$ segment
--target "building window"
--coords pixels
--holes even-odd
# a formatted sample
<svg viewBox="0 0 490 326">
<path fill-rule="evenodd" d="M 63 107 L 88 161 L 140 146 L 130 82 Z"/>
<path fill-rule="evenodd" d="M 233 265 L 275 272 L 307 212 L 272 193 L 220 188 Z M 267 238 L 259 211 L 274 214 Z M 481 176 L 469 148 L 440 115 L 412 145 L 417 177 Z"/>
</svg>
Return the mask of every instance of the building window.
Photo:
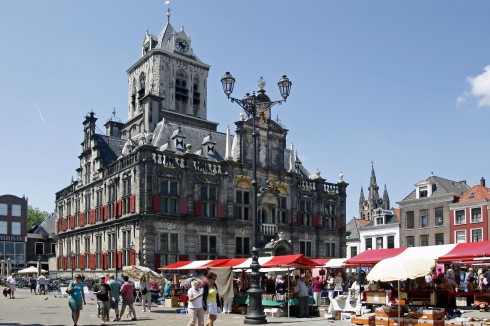
<svg viewBox="0 0 490 326">
<path fill-rule="evenodd" d="M 414 229 L 414 212 L 412 211 L 408 211 L 410 212 L 406 212 L 406 228 L 407 230 L 411 230 Z"/>
<path fill-rule="evenodd" d="M 367 238 L 366 241 L 366 250 L 373 249 L 372 240 L 372 238 Z"/>
<path fill-rule="evenodd" d="M 66 212 L 67 216 L 70 216 L 71 214 L 71 202 L 69 199 L 66 204 Z M 61 208 L 61 213 L 63 210 L 63 209 L 61 206 L 60 210 Z M 60 215 L 63 216 L 62 213 Z"/>
<path fill-rule="evenodd" d="M 395 237 L 393 236 L 388 236 L 387 239 L 387 248 L 395 248 Z"/>
<path fill-rule="evenodd" d="M 421 235 L 420 238 L 420 246 L 428 246 L 429 244 L 429 236 L 427 235 Z"/>
<path fill-rule="evenodd" d="M 435 218 L 434 225 L 437 226 L 442 226 L 444 225 L 443 220 L 444 222 L 443 215 L 443 208 L 441 207 L 437 207 L 439 208 L 435 208 L 434 214 Z"/>
<path fill-rule="evenodd" d="M 4 234 L 4 235 L 8 234 L 7 227 L 8 225 L 6 221 L 0 221 L 0 234 Z"/>
<path fill-rule="evenodd" d="M 21 205 L 13 204 L 12 207 L 12 216 L 19 217 L 21 216 Z"/>
<path fill-rule="evenodd" d="M 286 224 L 288 223 L 288 217 L 287 202 L 287 198 L 285 197 L 279 197 L 279 223 Z"/>
<path fill-rule="evenodd" d="M 200 238 L 200 252 L 206 256 L 206 259 L 214 259 L 216 258 L 217 250 L 217 243 L 216 236 L 211 236 L 201 235 Z"/>
<path fill-rule="evenodd" d="M 483 241 L 483 236 L 482 229 L 472 229 L 471 232 L 471 242 L 479 242 Z"/>
<path fill-rule="evenodd" d="M 108 186 L 108 204 L 107 206 L 108 218 L 113 218 L 114 216 L 114 207 L 116 206 L 117 192 L 117 188 L 115 184 L 114 183 Z"/>
<path fill-rule="evenodd" d="M 15 235 L 21 235 L 21 223 L 19 222 L 12 222 L 12 233 L 10 234 Z"/>
<path fill-rule="evenodd" d="M 357 254 L 357 247 L 350 247 L 350 257 L 355 257 Z"/>
<path fill-rule="evenodd" d="M 108 257 L 108 268 L 116 268 L 116 261 L 117 257 L 116 248 L 117 244 L 116 237 L 117 237 L 116 233 L 109 233 L 108 236 L 107 241 L 109 254 Z"/>
<path fill-rule="evenodd" d="M 236 190 L 236 198 L 235 213 L 235 217 L 240 220 L 248 220 L 249 218 L 250 200 L 250 193 L 249 191 L 241 190 Z"/>
<path fill-rule="evenodd" d="M 130 265 L 130 252 L 132 243 L 131 236 L 131 230 L 126 230 L 122 231 L 122 249 L 123 253 L 122 258 L 122 264 L 123 266 Z"/>
<path fill-rule="evenodd" d="M 376 240 L 376 249 L 383 249 L 383 237 L 377 237 Z"/>
<path fill-rule="evenodd" d="M 36 242 L 35 245 L 35 255 L 43 255 L 44 253 L 44 243 L 42 242 Z"/>
<path fill-rule="evenodd" d="M 202 202 L 202 204 L 201 215 L 205 217 L 215 217 L 216 215 L 217 199 L 217 189 L 215 186 L 207 185 L 203 185 L 205 186 L 201 186 L 200 193 L 200 198 Z"/>
<path fill-rule="evenodd" d="M 428 210 L 426 209 L 424 209 L 420 211 L 420 228 L 427 228 L 428 226 Z"/>
<path fill-rule="evenodd" d="M 435 245 L 443 245 L 444 243 L 444 234 L 442 233 L 438 233 L 436 234 L 435 235 Z"/>
<path fill-rule="evenodd" d="M 56 245 L 55 243 L 51 243 L 51 250 L 50 254 L 55 254 L 56 252 Z"/>
<path fill-rule="evenodd" d="M 413 247 L 415 246 L 414 237 L 415 236 L 409 236 L 407 237 L 406 238 L 406 245 L 407 249 L 409 247 Z"/>
<path fill-rule="evenodd" d="M 464 230 L 460 230 L 455 232 L 455 243 L 466 243 L 466 231 Z"/>
<path fill-rule="evenodd" d="M 333 203 L 326 203 L 324 207 L 324 213 L 329 216 L 334 216 L 335 214 L 335 204 Z"/>
<path fill-rule="evenodd" d="M 383 216 L 379 216 L 377 217 L 376 218 L 376 225 L 383 225 L 384 223 L 384 218 Z"/>
<path fill-rule="evenodd" d="M 426 186 L 422 186 L 420 187 L 419 188 L 419 198 L 423 198 L 428 196 L 428 187 Z"/>
<path fill-rule="evenodd" d="M 159 248 L 161 252 L 171 252 L 178 253 L 179 251 L 179 235 L 176 233 L 160 233 L 159 238 Z"/>
<path fill-rule="evenodd" d="M 325 256 L 328 257 L 336 257 L 336 250 L 335 243 L 326 243 L 325 246 Z M 356 250 L 357 252 L 357 247 Z"/>
<path fill-rule="evenodd" d="M 166 180 L 160 180 L 160 187 L 159 191 L 160 197 L 160 212 L 168 214 L 177 214 L 178 192 L 178 182 L 175 180 Z"/>
<path fill-rule="evenodd" d="M 312 255 L 312 245 L 311 241 L 300 241 L 300 254 L 302 254 L 308 257 L 311 257 Z"/>
<path fill-rule="evenodd" d="M 130 196 L 132 192 L 131 177 L 127 176 L 122 179 L 122 199 L 121 197 L 122 203 L 122 212 L 120 212 L 124 215 L 130 213 Z"/>
<path fill-rule="evenodd" d="M 311 219 L 312 205 L 311 200 L 307 199 L 300 199 L 299 204 L 299 210 L 302 214 L 301 219 L 302 217 L 302 224 L 306 226 L 310 226 L 311 224 Z"/>
<path fill-rule="evenodd" d="M 102 236 L 97 234 L 95 243 L 96 245 L 96 269 L 98 269 L 102 268 L 103 264 L 102 263 Z"/>
<path fill-rule="evenodd" d="M 457 210 L 455 213 L 455 225 L 467 224 L 466 223 L 465 214 L 465 210 Z"/>
<path fill-rule="evenodd" d="M 471 211 L 471 223 L 477 223 L 482 222 L 481 207 L 477 207 L 479 208 L 472 208 Z"/>
<path fill-rule="evenodd" d="M 8 214 L 8 205 L 3 203 L 0 203 L 0 215 L 5 216 L 9 215 Z"/>
<path fill-rule="evenodd" d="M 239 256 L 249 256 L 250 252 L 250 241 L 248 237 L 237 237 L 236 240 L 236 255 Z"/>
</svg>

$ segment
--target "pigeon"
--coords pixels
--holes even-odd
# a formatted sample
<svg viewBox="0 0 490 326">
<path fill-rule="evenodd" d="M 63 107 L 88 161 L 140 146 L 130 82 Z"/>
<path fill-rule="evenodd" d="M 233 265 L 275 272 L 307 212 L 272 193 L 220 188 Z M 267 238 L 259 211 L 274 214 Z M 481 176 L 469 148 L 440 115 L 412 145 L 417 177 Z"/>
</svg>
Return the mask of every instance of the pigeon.
<svg viewBox="0 0 490 326">
<path fill-rule="evenodd" d="M 49 297 L 47 297 L 43 300 L 48 300 Z"/>
</svg>

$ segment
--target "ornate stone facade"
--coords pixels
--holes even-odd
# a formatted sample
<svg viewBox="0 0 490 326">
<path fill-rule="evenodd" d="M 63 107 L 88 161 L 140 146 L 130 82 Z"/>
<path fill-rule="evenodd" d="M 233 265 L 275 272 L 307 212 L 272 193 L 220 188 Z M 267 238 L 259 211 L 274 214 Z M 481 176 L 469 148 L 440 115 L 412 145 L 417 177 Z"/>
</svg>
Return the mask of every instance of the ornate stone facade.
<svg viewBox="0 0 490 326">
<path fill-rule="evenodd" d="M 128 71 L 128 120 L 123 123 L 114 118 L 105 123 L 106 135 L 96 134 L 96 117 L 92 111 L 83 122 L 85 132 L 77 179 L 56 194 L 57 262 L 59 271 L 83 270 L 85 274 L 107 271 L 112 272 L 125 265 L 140 264 L 155 268 L 180 260 L 250 256 L 253 236 L 252 219 L 257 215 L 261 248 L 267 245 L 268 251 L 276 254 L 303 253 L 311 257 L 345 257 L 346 182 L 341 174 L 339 182 L 329 183 L 318 172 L 312 176 L 297 157 L 293 149 L 286 146 L 287 129 L 267 116 L 257 120 L 258 132 L 257 184 L 260 190 L 256 215 L 252 211 L 252 120 L 243 116 L 235 124 L 235 133 L 217 131 L 217 123 L 207 120 L 207 77 L 209 66 L 199 61 L 192 48 L 190 39 L 183 30 L 176 32 L 169 21 L 157 38 L 146 33 L 143 44 L 142 57 Z"/>
</svg>

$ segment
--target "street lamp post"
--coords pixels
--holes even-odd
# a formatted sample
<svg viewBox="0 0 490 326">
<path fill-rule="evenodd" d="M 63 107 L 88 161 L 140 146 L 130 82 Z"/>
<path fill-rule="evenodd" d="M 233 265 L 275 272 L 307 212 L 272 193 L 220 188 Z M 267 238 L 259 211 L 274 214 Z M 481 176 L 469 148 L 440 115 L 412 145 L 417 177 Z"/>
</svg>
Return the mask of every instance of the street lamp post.
<svg viewBox="0 0 490 326">
<path fill-rule="evenodd" d="M 37 262 L 38 278 L 41 274 L 41 257 L 39 254 L 37 258 Z"/>
<path fill-rule="evenodd" d="M 247 292 L 249 296 L 249 305 L 247 314 L 244 321 L 245 324 L 263 324 L 267 323 L 262 304 L 262 290 L 260 287 L 260 275 L 259 271 L 260 267 L 258 260 L 259 234 L 259 225 L 257 209 L 257 140 L 256 121 L 259 111 L 269 110 L 274 105 L 284 103 L 289 95 L 292 83 L 284 74 L 278 83 L 281 95 L 284 99 L 276 101 L 270 101 L 265 94 L 265 80 L 261 77 L 257 85 L 259 88 L 257 96 L 254 90 L 251 96 L 248 92 L 243 99 L 239 99 L 231 97 L 236 79 L 228 71 L 221 79 L 223 90 L 232 103 L 238 104 L 252 121 L 253 152 L 252 167 L 253 178 L 252 183 L 253 191 L 252 195 L 253 229 L 253 237 L 252 262 L 251 266 L 252 271 L 251 275 L 251 287 Z"/>
</svg>

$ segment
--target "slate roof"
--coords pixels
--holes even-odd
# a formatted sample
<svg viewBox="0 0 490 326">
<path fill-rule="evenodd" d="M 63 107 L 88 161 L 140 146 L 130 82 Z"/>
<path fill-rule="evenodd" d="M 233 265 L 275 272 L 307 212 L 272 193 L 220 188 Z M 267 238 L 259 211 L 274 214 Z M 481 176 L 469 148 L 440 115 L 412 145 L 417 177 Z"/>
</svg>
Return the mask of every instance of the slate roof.
<svg viewBox="0 0 490 326">
<path fill-rule="evenodd" d="M 39 234 L 43 236 L 44 238 L 48 238 L 55 234 L 55 216 L 54 214 L 50 214 L 38 225 L 34 226 L 30 232 L 30 233 Z"/>
<path fill-rule="evenodd" d="M 97 146 L 99 148 L 102 160 L 103 166 L 106 166 L 115 161 L 121 156 L 122 149 L 126 141 L 125 139 L 98 134 L 95 135 L 96 138 Z"/>
<path fill-rule="evenodd" d="M 453 194 L 459 196 L 461 196 L 471 188 L 463 181 L 459 181 L 461 182 L 451 180 L 436 176 L 431 176 L 425 181 L 429 181 L 432 188 L 432 196 L 435 196 L 449 194 Z M 408 196 L 403 199 L 403 201 L 408 200 L 416 199 L 416 189 L 414 189 Z"/>
</svg>

